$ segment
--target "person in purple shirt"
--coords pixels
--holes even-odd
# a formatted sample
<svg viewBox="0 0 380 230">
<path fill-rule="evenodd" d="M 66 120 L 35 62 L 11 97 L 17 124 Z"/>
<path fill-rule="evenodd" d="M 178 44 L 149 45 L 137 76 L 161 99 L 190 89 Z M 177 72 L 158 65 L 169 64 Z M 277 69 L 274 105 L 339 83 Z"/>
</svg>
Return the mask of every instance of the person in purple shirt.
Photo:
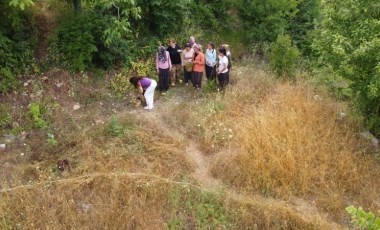
<svg viewBox="0 0 380 230">
<path fill-rule="evenodd" d="M 154 92 L 157 85 L 157 82 L 153 79 L 151 79 L 147 77 L 141 76 L 137 76 L 139 77 L 133 77 L 129 80 L 132 85 L 137 89 L 139 93 L 144 95 L 146 102 L 147 106 L 143 108 L 149 110 L 153 109 L 154 105 Z"/>
</svg>

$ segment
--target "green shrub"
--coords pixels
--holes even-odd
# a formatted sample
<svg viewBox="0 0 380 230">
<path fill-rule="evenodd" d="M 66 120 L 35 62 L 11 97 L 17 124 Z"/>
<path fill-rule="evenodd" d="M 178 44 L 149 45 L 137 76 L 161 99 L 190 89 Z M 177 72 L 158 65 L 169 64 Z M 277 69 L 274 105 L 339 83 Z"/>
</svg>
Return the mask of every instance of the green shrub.
<svg viewBox="0 0 380 230">
<path fill-rule="evenodd" d="M 380 136 L 380 51 L 380 44 L 379 33 L 380 29 L 379 8 L 378 0 L 360 1 L 353 1 L 343 0 L 341 1 L 325 1 L 321 6 L 321 19 L 319 23 L 317 32 L 314 37 L 312 48 L 318 55 L 319 62 L 323 64 L 332 66 L 333 70 L 344 78 L 349 82 L 356 107 L 361 113 L 365 119 L 366 125 L 375 135 Z"/>
<path fill-rule="evenodd" d="M 128 92 L 133 90 L 133 88 L 132 83 L 131 85 L 127 76 L 122 74 L 118 74 L 112 78 L 110 82 L 110 88 L 114 93 L 116 96 L 117 97 L 121 98 L 122 97 Z"/>
<path fill-rule="evenodd" d="M 74 14 L 66 18 L 57 29 L 55 32 L 55 36 L 53 36 L 52 45 L 59 54 L 56 54 L 66 66 L 68 66 L 71 71 L 83 71 L 87 69 L 92 66 L 94 54 L 97 50 L 95 38 L 93 33 L 94 27 L 96 24 L 96 18 L 91 14 L 84 13 L 82 14 Z"/>
<path fill-rule="evenodd" d="M 112 116 L 109 124 L 108 129 L 109 132 L 112 136 L 119 137 L 123 135 L 123 128 L 119 123 L 117 120 L 118 119 L 114 116 Z"/>
<path fill-rule="evenodd" d="M 371 212 L 365 212 L 361 207 L 357 208 L 356 209 L 354 206 L 350 206 L 346 208 L 346 210 L 351 216 L 352 222 L 360 228 L 362 229 L 373 230 L 379 230 L 380 228 L 380 211 L 379 211 L 377 216 Z"/>
<path fill-rule="evenodd" d="M 5 93 L 11 90 L 15 90 L 19 83 L 19 81 L 16 76 L 12 73 L 12 71 L 6 68 L 0 68 L 0 78 L 1 76 L 0 85 L 0 93 Z"/>
<path fill-rule="evenodd" d="M 11 117 L 10 110 L 9 106 L 8 106 L 4 104 L 0 104 L 0 128 L 4 128 L 8 126 L 10 126 L 11 121 Z"/>
<path fill-rule="evenodd" d="M 30 121 L 33 127 L 34 128 L 43 129 L 48 128 L 49 125 L 47 119 L 46 120 L 47 112 L 47 108 L 44 106 L 38 103 L 32 103 L 31 105 L 30 103 L 29 109 L 26 115 L 28 120 Z"/>
<path fill-rule="evenodd" d="M 168 193 L 169 203 L 170 207 L 177 211 L 171 214 L 170 218 L 167 224 L 168 229 L 185 229 L 189 226 L 194 226 L 195 229 L 234 229 L 231 223 L 231 216 L 224 207 L 221 199 L 217 196 L 211 193 L 198 191 L 194 189 L 184 188 L 174 188 Z"/>
<path fill-rule="evenodd" d="M 0 1 L 0 81 L 0 93 L 5 93 L 16 88 L 18 81 L 18 75 L 31 72 L 35 69 L 35 61 L 33 57 L 34 51 L 37 45 L 38 37 L 38 30 L 34 19 L 33 12 L 26 10 L 20 10 L 21 6 L 14 7 L 9 5 L 9 2 L 5 1 Z M 13 1 L 14 4 L 19 1 Z M 23 8 L 27 5 L 23 5 Z"/>
<path fill-rule="evenodd" d="M 296 46 L 291 44 L 291 39 L 289 35 L 280 35 L 273 46 L 271 51 L 269 55 L 270 61 L 270 65 L 272 69 L 278 76 L 283 77 L 293 77 L 295 73 L 296 68 L 296 64 L 300 54 Z"/>
</svg>

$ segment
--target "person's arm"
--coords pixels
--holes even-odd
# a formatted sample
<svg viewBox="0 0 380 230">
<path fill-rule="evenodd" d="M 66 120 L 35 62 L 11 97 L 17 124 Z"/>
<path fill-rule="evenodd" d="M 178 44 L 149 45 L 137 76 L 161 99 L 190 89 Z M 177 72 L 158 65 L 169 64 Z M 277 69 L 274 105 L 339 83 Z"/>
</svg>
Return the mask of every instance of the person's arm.
<svg viewBox="0 0 380 230">
<path fill-rule="evenodd" d="M 137 89 L 138 93 L 143 94 L 143 90 L 142 86 L 140 82 L 138 82 L 137 85 Z"/>
<path fill-rule="evenodd" d="M 182 53 L 182 49 L 181 48 L 177 43 L 176 47 L 177 45 L 177 51 L 178 53 Z"/>
<path fill-rule="evenodd" d="M 159 63 L 158 54 L 157 52 L 156 59 L 156 65 L 157 73 L 159 73 Z"/>
<path fill-rule="evenodd" d="M 212 66 L 214 67 L 216 64 L 216 50 L 214 49 L 212 53 L 213 54 L 212 59 Z"/>
<path fill-rule="evenodd" d="M 229 53 L 228 57 L 227 55 L 228 59 L 228 69 L 231 70 L 232 68 L 232 60 L 231 53 Z"/>
<path fill-rule="evenodd" d="M 167 54 L 169 66 L 170 70 L 172 68 L 172 64 L 171 59 L 168 51 Z"/>
</svg>

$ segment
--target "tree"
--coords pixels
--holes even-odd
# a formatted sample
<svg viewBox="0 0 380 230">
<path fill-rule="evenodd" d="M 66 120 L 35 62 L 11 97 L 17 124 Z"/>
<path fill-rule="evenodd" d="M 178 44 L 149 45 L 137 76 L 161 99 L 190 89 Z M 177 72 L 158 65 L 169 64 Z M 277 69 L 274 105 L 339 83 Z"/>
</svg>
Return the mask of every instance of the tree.
<svg viewBox="0 0 380 230">
<path fill-rule="evenodd" d="M 310 56 L 312 52 L 311 47 L 312 40 L 311 35 L 315 28 L 315 23 L 318 19 L 320 7 L 320 0 L 301 0 L 297 6 L 297 12 L 294 17 L 290 18 L 287 29 L 288 32 L 297 46 L 302 52 L 306 56 Z"/>
<path fill-rule="evenodd" d="M 293 17 L 297 13 L 296 8 L 299 0 L 268 0 L 264 1 L 260 0 L 238 0 L 237 6 L 242 23 L 245 30 L 245 34 L 246 40 L 256 42 L 274 42 L 279 34 L 283 34 L 285 32 L 287 25 L 287 20 Z"/>
<path fill-rule="evenodd" d="M 313 49 L 318 52 L 320 58 L 324 63 L 328 63 L 342 76 L 350 81 L 350 86 L 354 93 L 353 97 L 356 102 L 357 108 L 361 111 L 370 130 L 374 132 L 377 136 L 380 136 L 380 33 L 380 5 L 378 0 L 364 0 L 360 1 L 352 0 L 346 0 L 334 1 L 322 0 L 321 9 L 321 15 L 322 19 L 318 26 L 319 35 L 313 40 Z"/>
</svg>

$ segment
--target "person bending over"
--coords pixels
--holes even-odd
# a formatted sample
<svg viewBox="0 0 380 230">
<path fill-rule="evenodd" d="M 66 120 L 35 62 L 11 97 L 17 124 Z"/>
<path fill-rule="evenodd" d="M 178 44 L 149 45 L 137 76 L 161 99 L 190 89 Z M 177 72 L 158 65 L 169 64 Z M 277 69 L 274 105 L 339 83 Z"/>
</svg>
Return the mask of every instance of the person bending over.
<svg viewBox="0 0 380 230">
<path fill-rule="evenodd" d="M 129 80 L 132 85 L 137 89 L 139 93 L 144 95 L 146 102 L 147 106 L 146 106 L 143 108 L 149 110 L 153 109 L 154 105 L 154 92 L 157 85 L 157 82 L 153 79 L 151 79 L 147 77 L 141 76 L 137 76 L 139 77 L 133 77 Z"/>
</svg>

